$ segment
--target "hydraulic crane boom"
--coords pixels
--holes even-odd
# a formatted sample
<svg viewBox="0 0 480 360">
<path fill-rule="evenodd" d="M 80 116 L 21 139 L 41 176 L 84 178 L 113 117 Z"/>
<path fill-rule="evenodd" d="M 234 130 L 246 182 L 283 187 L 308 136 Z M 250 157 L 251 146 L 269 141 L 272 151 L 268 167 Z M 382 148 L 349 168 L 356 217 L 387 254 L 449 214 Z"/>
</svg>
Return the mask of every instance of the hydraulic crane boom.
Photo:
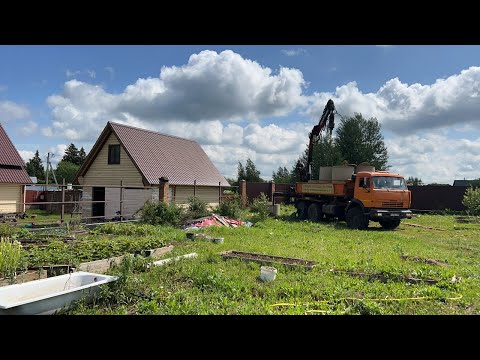
<svg viewBox="0 0 480 360">
<path fill-rule="evenodd" d="M 309 135 L 309 143 L 308 150 L 307 165 L 306 169 L 307 173 L 307 181 L 311 179 L 311 167 L 313 152 L 313 146 L 315 137 L 319 135 L 322 130 L 325 129 L 328 119 L 328 128 L 329 134 L 331 137 L 334 126 L 334 118 L 335 108 L 333 100 L 329 99 L 324 109 L 322 116 L 320 117 L 319 124 L 315 125 Z"/>
</svg>

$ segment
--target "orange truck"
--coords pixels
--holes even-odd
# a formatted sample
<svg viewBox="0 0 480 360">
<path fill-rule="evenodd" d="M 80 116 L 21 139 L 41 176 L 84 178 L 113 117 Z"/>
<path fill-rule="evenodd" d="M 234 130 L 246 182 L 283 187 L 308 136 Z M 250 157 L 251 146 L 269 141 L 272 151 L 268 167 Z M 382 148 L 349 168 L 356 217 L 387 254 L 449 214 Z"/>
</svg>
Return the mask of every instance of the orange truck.
<svg viewBox="0 0 480 360">
<path fill-rule="evenodd" d="M 366 229 L 370 221 L 379 222 L 384 229 L 393 229 L 398 227 L 402 218 L 411 218 L 413 213 L 409 210 L 411 203 L 411 195 L 402 176 L 384 171 L 376 171 L 372 168 L 361 171 L 358 166 L 332 166 L 333 180 L 324 179 L 320 180 L 311 180 L 307 182 L 297 182 L 295 189 L 295 204 L 299 219 L 306 220 L 319 221 L 323 219 L 336 217 L 342 220 L 346 220 L 348 226 L 353 229 Z M 351 172 L 349 179 L 342 179 L 342 174 L 344 178 Z M 328 172 L 329 168 L 322 168 Z M 341 174 L 335 176 L 335 172 Z"/>
<path fill-rule="evenodd" d="M 299 219 L 306 220 L 319 221 L 323 219 L 336 217 L 342 220 L 346 220 L 348 226 L 353 229 L 366 229 L 370 221 L 379 222 L 384 229 L 393 229 L 398 227 L 402 218 L 411 218 L 413 213 L 409 210 L 411 203 L 411 194 L 407 187 L 403 176 L 385 171 L 376 171 L 373 166 L 363 165 L 349 165 L 326 167 L 320 167 L 318 178 L 312 179 L 311 169 L 313 142 L 323 129 L 328 128 L 331 136 L 334 125 L 334 115 L 336 111 L 332 100 L 329 100 L 320 119 L 319 124 L 315 125 L 311 133 L 306 166 L 297 162 L 297 173 L 302 180 L 295 185 L 294 202 Z"/>
</svg>

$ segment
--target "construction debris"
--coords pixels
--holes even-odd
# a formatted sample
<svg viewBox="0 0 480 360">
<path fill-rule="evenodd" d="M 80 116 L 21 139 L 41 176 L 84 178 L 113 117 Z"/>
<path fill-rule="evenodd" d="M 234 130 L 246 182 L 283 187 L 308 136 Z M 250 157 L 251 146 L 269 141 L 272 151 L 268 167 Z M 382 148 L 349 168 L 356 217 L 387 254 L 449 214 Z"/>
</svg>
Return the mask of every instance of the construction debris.
<svg viewBox="0 0 480 360">
<path fill-rule="evenodd" d="M 194 230 L 198 228 L 204 227 L 215 226 L 222 226 L 235 228 L 241 226 L 251 226 L 251 223 L 245 222 L 240 221 L 215 214 L 213 214 L 210 216 L 201 218 L 188 221 L 185 227 L 186 230 Z"/>
</svg>

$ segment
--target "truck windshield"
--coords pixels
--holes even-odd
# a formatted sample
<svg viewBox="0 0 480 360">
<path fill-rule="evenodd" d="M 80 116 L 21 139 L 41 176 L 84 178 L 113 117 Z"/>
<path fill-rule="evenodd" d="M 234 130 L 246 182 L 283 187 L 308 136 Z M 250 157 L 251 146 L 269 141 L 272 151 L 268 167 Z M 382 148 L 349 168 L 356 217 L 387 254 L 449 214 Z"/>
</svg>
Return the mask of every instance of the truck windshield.
<svg viewBox="0 0 480 360">
<path fill-rule="evenodd" d="M 373 177 L 373 180 L 374 188 L 379 189 L 385 189 L 406 190 L 407 188 L 405 182 L 403 178 L 395 177 L 376 176 L 378 177 Z"/>
</svg>

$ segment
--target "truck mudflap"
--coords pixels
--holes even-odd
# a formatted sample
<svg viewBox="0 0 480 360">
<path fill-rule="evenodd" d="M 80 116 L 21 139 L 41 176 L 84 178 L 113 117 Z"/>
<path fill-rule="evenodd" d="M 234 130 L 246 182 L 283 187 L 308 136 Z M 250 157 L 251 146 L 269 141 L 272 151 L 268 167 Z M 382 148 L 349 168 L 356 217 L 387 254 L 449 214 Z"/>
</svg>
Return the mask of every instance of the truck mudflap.
<svg viewBox="0 0 480 360">
<path fill-rule="evenodd" d="M 381 209 L 370 209 L 368 212 L 370 218 L 379 220 L 382 219 L 397 219 L 412 218 L 412 214 L 411 210 L 403 210 L 397 209 L 393 210 Z"/>
</svg>

